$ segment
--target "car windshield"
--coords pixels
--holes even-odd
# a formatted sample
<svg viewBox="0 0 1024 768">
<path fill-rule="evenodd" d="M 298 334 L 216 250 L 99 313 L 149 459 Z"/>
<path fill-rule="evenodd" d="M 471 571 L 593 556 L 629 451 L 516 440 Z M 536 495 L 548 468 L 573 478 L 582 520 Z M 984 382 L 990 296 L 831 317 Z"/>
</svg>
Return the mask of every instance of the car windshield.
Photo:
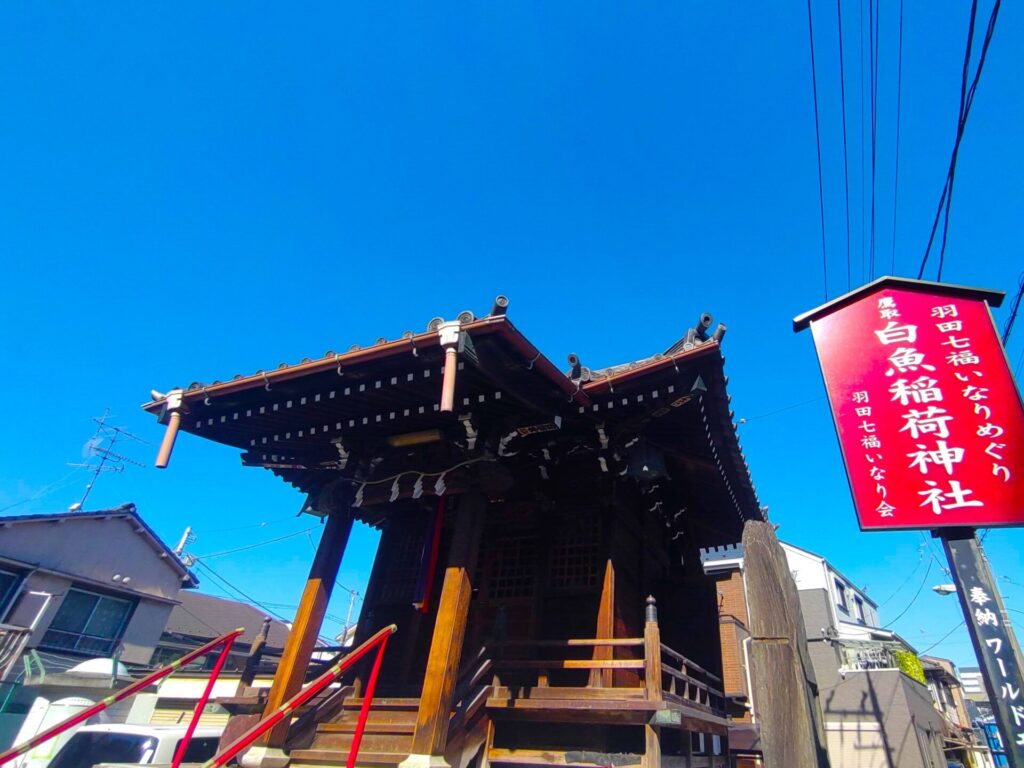
<svg viewBox="0 0 1024 768">
<path fill-rule="evenodd" d="M 48 768 L 90 768 L 99 763 L 147 763 L 152 759 L 157 743 L 154 737 L 146 735 L 91 731 L 76 733 L 61 749 L 49 764 Z"/>
</svg>

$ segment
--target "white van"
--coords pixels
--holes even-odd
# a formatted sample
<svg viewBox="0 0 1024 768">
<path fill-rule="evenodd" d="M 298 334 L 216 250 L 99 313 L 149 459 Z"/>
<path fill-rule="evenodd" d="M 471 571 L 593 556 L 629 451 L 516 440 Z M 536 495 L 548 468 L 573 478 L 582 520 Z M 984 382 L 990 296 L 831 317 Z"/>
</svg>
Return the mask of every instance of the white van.
<svg viewBox="0 0 1024 768">
<path fill-rule="evenodd" d="M 50 761 L 47 768 L 88 768 L 103 763 L 136 764 L 170 764 L 186 730 L 186 725 L 152 725 L 103 724 L 82 726 Z M 202 763 L 215 755 L 223 727 L 198 726 L 183 758 L 183 763 Z"/>
</svg>

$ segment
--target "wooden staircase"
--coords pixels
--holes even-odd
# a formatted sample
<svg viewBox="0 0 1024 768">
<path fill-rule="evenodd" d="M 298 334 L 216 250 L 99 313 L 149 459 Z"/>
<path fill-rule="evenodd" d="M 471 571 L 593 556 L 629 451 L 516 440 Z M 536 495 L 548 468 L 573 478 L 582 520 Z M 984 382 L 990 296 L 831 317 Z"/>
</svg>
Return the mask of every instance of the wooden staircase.
<svg viewBox="0 0 1024 768">
<path fill-rule="evenodd" d="M 371 705 L 359 752 L 357 765 L 375 768 L 395 766 L 410 755 L 419 702 L 418 698 L 387 698 L 375 697 Z M 331 721 L 318 724 L 310 748 L 291 750 L 290 755 L 293 768 L 304 766 L 345 766 L 364 699 L 350 696 L 342 704 L 339 714 Z"/>
</svg>

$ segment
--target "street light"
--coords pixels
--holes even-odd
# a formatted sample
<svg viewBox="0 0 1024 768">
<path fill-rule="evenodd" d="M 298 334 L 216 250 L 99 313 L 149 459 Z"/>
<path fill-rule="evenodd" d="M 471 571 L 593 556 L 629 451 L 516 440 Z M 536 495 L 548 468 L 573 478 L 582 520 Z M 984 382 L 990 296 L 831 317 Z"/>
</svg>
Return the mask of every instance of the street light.
<svg viewBox="0 0 1024 768">
<path fill-rule="evenodd" d="M 946 596 L 955 593 L 957 590 L 955 585 L 951 583 L 941 584 L 932 587 L 933 591 L 942 596 Z"/>
</svg>

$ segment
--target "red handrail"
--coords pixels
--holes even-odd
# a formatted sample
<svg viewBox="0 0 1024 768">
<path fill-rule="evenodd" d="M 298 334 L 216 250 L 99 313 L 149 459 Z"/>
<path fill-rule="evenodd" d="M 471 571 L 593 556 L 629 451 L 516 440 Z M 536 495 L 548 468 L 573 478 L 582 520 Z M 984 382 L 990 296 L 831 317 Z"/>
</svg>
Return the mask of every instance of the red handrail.
<svg viewBox="0 0 1024 768">
<path fill-rule="evenodd" d="M 290 716 L 293 711 L 300 707 L 332 683 L 354 663 L 377 647 L 377 653 L 364 695 L 364 699 L 348 759 L 347 768 L 353 768 L 357 755 L 387 641 L 397 628 L 394 624 L 380 630 L 296 694 L 286 701 L 204 764 L 203 768 L 218 768 L 225 765 L 262 735 Z"/>
<path fill-rule="evenodd" d="M 123 689 L 105 698 L 96 704 L 60 722 L 20 744 L 0 753 L 0 767 L 20 755 L 83 722 L 114 704 L 125 699 L 153 683 L 169 675 L 181 667 L 202 656 L 222 644 L 230 645 L 239 636 L 244 633 L 245 628 L 240 628 L 217 638 L 190 652 L 173 662 L 153 672 Z M 212 688 L 213 675 L 208 686 Z M 190 729 L 194 729 L 190 723 Z"/>
<path fill-rule="evenodd" d="M 227 659 L 231 648 L 238 635 L 230 635 L 225 641 L 202 694 L 195 707 L 184 737 L 179 743 L 172 761 L 171 768 L 179 768 L 201 717 L 202 712 L 209 699 L 216 681 Z"/>
</svg>

